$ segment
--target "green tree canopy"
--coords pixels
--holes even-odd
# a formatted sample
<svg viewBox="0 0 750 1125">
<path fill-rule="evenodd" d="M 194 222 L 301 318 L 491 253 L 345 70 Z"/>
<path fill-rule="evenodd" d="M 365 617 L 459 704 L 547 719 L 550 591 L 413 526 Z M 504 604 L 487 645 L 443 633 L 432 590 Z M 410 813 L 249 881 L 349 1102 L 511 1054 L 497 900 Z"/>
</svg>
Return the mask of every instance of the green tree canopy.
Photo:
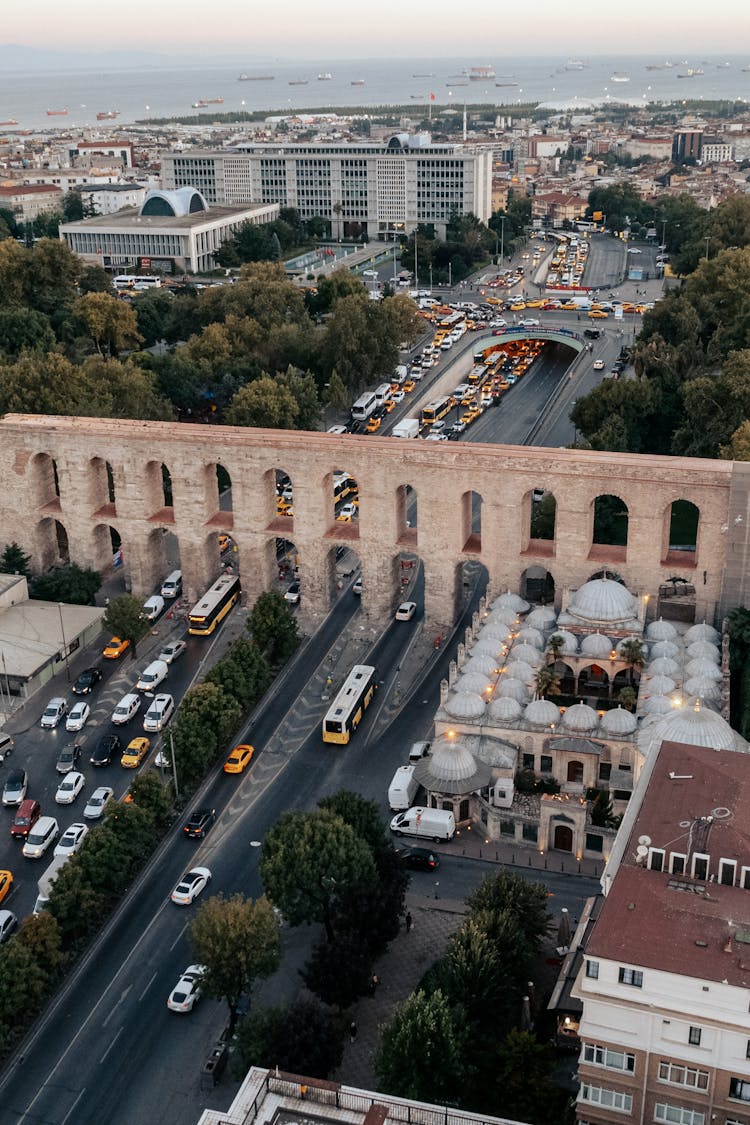
<svg viewBox="0 0 750 1125">
<path fill-rule="evenodd" d="M 439 990 L 428 996 L 421 991 L 412 994 L 382 1030 L 382 1036 L 375 1060 L 375 1070 L 381 1089 L 394 1096 L 439 1104 L 459 1104 L 465 1100 L 467 1083 L 470 1079 L 466 1066 L 465 1029 L 461 1011 L 450 1004 Z"/>
<path fill-rule="evenodd" d="M 0 573 L 9 574 L 21 574 L 28 578 L 30 573 L 31 558 L 23 550 L 17 542 L 13 541 L 5 546 L 0 557 Z"/>
<path fill-rule="evenodd" d="M 295 429 L 299 411 L 298 404 L 292 391 L 278 380 L 266 375 L 243 387 L 234 395 L 226 411 L 225 420 L 227 425 L 261 427 L 277 429 Z"/>
<path fill-rule="evenodd" d="M 238 1025 L 237 1044 L 241 1073 L 245 1073 L 252 1066 L 267 1068 L 279 1067 L 288 1073 L 326 1078 L 340 1065 L 343 1054 L 343 1020 L 316 1000 L 303 998 L 286 1007 L 256 1008 Z"/>
<path fill-rule="evenodd" d="M 101 587 L 102 581 L 100 573 L 90 569 L 82 568 L 76 564 L 69 564 L 51 570 L 32 579 L 29 586 L 29 594 L 31 598 L 39 600 L 65 602 L 70 604 L 87 605 L 94 604 L 95 595 Z"/>
<path fill-rule="evenodd" d="M 299 640 L 297 622 L 288 604 L 279 592 L 271 591 L 259 595 L 249 616 L 247 626 L 260 651 L 266 656 L 271 667 L 276 667 L 287 661 L 298 646 Z"/>
<path fill-rule="evenodd" d="M 136 654 L 137 643 L 149 631 L 149 623 L 142 618 L 143 606 L 141 600 L 128 594 L 111 599 L 106 609 L 102 622 L 104 629 L 112 634 L 130 642 L 133 659 Z"/>
</svg>

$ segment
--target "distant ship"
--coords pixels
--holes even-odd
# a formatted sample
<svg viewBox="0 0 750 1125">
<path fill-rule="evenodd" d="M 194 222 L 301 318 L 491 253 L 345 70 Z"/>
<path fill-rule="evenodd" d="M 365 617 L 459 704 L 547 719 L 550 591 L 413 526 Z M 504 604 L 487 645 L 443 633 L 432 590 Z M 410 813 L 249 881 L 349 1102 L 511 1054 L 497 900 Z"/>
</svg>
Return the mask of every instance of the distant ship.
<svg viewBox="0 0 750 1125">
<path fill-rule="evenodd" d="M 464 80 L 459 79 L 457 80 L 449 80 L 445 85 L 449 87 L 468 86 L 468 82 Z"/>
<path fill-rule="evenodd" d="M 424 73 L 422 74 L 413 74 L 411 78 L 417 79 L 430 78 L 434 77 L 434 73 Z"/>
<path fill-rule="evenodd" d="M 321 73 L 317 75 L 317 81 L 325 81 L 332 80 L 333 76 L 331 72 L 324 72 L 326 73 Z"/>
<path fill-rule="evenodd" d="M 750 72 L 750 65 L 745 65 L 747 66 L 742 67 L 742 72 Z"/>
<path fill-rule="evenodd" d="M 728 61 L 726 61 L 721 63 L 717 64 L 717 68 L 720 69 L 730 68 L 732 64 Z"/>
<path fill-rule="evenodd" d="M 572 60 L 569 59 L 566 63 L 564 69 L 570 71 L 574 71 L 583 70 L 586 64 L 581 60 L 576 59 Z"/>
<path fill-rule="evenodd" d="M 610 81 L 617 83 L 626 83 L 630 81 L 630 77 L 628 75 L 620 73 L 613 73 L 610 77 Z"/>
<path fill-rule="evenodd" d="M 464 76 L 468 77 L 470 81 L 485 81 L 494 80 L 496 76 L 493 65 L 487 64 L 485 65 L 474 66 L 467 68 L 464 72 Z"/>
<path fill-rule="evenodd" d="M 355 79 L 357 80 L 352 80 L 350 84 L 352 86 L 364 86 L 365 84 L 365 80 L 363 79 Z"/>
<path fill-rule="evenodd" d="M 690 68 L 684 73 L 678 73 L 677 76 L 678 79 L 686 78 L 690 78 L 704 75 L 704 70 L 701 68 Z"/>
<path fill-rule="evenodd" d="M 201 108 L 216 104 L 223 104 L 224 100 L 223 97 L 215 97 L 217 98 L 205 99 L 200 99 L 192 104 L 192 108 Z"/>
<path fill-rule="evenodd" d="M 515 81 L 503 81 L 497 82 L 496 80 L 495 85 L 496 88 L 513 87 L 517 87 L 519 82 Z"/>
<path fill-rule="evenodd" d="M 104 120 L 112 120 L 116 119 L 119 115 L 119 111 L 110 110 L 108 111 L 100 111 L 96 113 L 97 120 L 103 121 Z"/>
<path fill-rule="evenodd" d="M 273 75 L 255 75 L 243 73 L 238 77 L 237 81 L 265 81 L 274 80 L 275 76 Z"/>
<path fill-rule="evenodd" d="M 296 79 L 292 80 L 289 80 L 288 84 L 291 86 L 298 86 L 307 85 L 309 80 L 303 79 Z"/>
<path fill-rule="evenodd" d="M 9 119 L 4 121 L 0 121 L 0 127 L 16 125 L 19 123 L 14 119 Z"/>
<path fill-rule="evenodd" d="M 62 109 L 47 109 L 46 113 L 48 117 L 49 116 L 67 116 L 69 112 L 68 108 L 64 108 Z"/>
</svg>

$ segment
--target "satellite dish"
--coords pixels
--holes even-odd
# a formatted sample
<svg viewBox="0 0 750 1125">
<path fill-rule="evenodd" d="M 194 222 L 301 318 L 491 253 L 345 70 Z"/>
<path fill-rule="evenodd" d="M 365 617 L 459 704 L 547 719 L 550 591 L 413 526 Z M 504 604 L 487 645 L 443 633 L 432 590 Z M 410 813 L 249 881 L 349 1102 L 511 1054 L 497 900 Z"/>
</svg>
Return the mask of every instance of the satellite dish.
<svg viewBox="0 0 750 1125">
<path fill-rule="evenodd" d="M 636 864 L 643 864 L 647 858 L 649 849 L 646 845 L 640 844 L 636 850 Z"/>
<path fill-rule="evenodd" d="M 641 835 L 638 839 L 638 844 L 647 846 L 651 845 L 651 838 L 647 835 Z"/>
</svg>

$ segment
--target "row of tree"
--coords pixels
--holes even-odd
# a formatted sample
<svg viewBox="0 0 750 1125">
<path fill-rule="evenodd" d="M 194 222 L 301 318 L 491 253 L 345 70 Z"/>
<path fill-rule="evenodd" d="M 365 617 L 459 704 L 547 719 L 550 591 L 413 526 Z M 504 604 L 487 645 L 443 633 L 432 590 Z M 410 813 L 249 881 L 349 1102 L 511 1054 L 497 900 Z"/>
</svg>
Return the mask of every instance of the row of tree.
<svg viewBox="0 0 750 1125">
<path fill-rule="evenodd" d="M 0 573 L 9 574 L 18 574 L 24 576 L 29 581 L 29 596 L 35 599 L 83 605 L 94 604 L 95 596 L 101 586 L 101 574 L 89 568 L 83 568 L 74 563 L 52 569 L 43 574 L 33 576 L 31 572 L 31 559 L 15 541 L 6 545 L 0 555 Z M 138 603 L 140 612 L 143 607 Z"/>
</svg>

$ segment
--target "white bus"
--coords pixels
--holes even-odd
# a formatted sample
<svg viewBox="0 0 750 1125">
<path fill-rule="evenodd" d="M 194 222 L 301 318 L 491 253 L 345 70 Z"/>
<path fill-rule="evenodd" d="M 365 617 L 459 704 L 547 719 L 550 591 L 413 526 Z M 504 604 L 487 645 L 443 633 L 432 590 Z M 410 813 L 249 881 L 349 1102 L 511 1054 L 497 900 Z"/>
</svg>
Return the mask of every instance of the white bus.
<svg viewBox="0 0 750 1125">
<path fill-rule="evenodd" d="M 121 291 L 133 290 L 138 291 L 143 291 L 148 289 L 161 287 L 161 277 L 157 276 L 143 275 L 118 275 L 113 278 L 113 283 L 116 290 Z"/>
<path fill-rule="evenodd" d="M 342 744 L 347 744 L 360 722 L 364 712 L 371 702 L 377 687 L 377 676 L 376 667 L 359 664 L 353 668 L 328 711 L 323 719 L 322 736 L 324 741 Z"/>
<path fill-rule="evenodd" d="M 372 414 L 378 405 L 378 400 L 375 392 L 369 391 L 362 394 L 353 404 L 351 408 L 351 416 L 354 421 L 366 421 Z"/>
<path fill-rule="evenodd" d="M 241 590 L 239 577 L 225 573 L 216 581 L 190 611 L 188 621 L 188 632 L 192 635 L 210 635 L 239 599 Z"/>
</svg>

